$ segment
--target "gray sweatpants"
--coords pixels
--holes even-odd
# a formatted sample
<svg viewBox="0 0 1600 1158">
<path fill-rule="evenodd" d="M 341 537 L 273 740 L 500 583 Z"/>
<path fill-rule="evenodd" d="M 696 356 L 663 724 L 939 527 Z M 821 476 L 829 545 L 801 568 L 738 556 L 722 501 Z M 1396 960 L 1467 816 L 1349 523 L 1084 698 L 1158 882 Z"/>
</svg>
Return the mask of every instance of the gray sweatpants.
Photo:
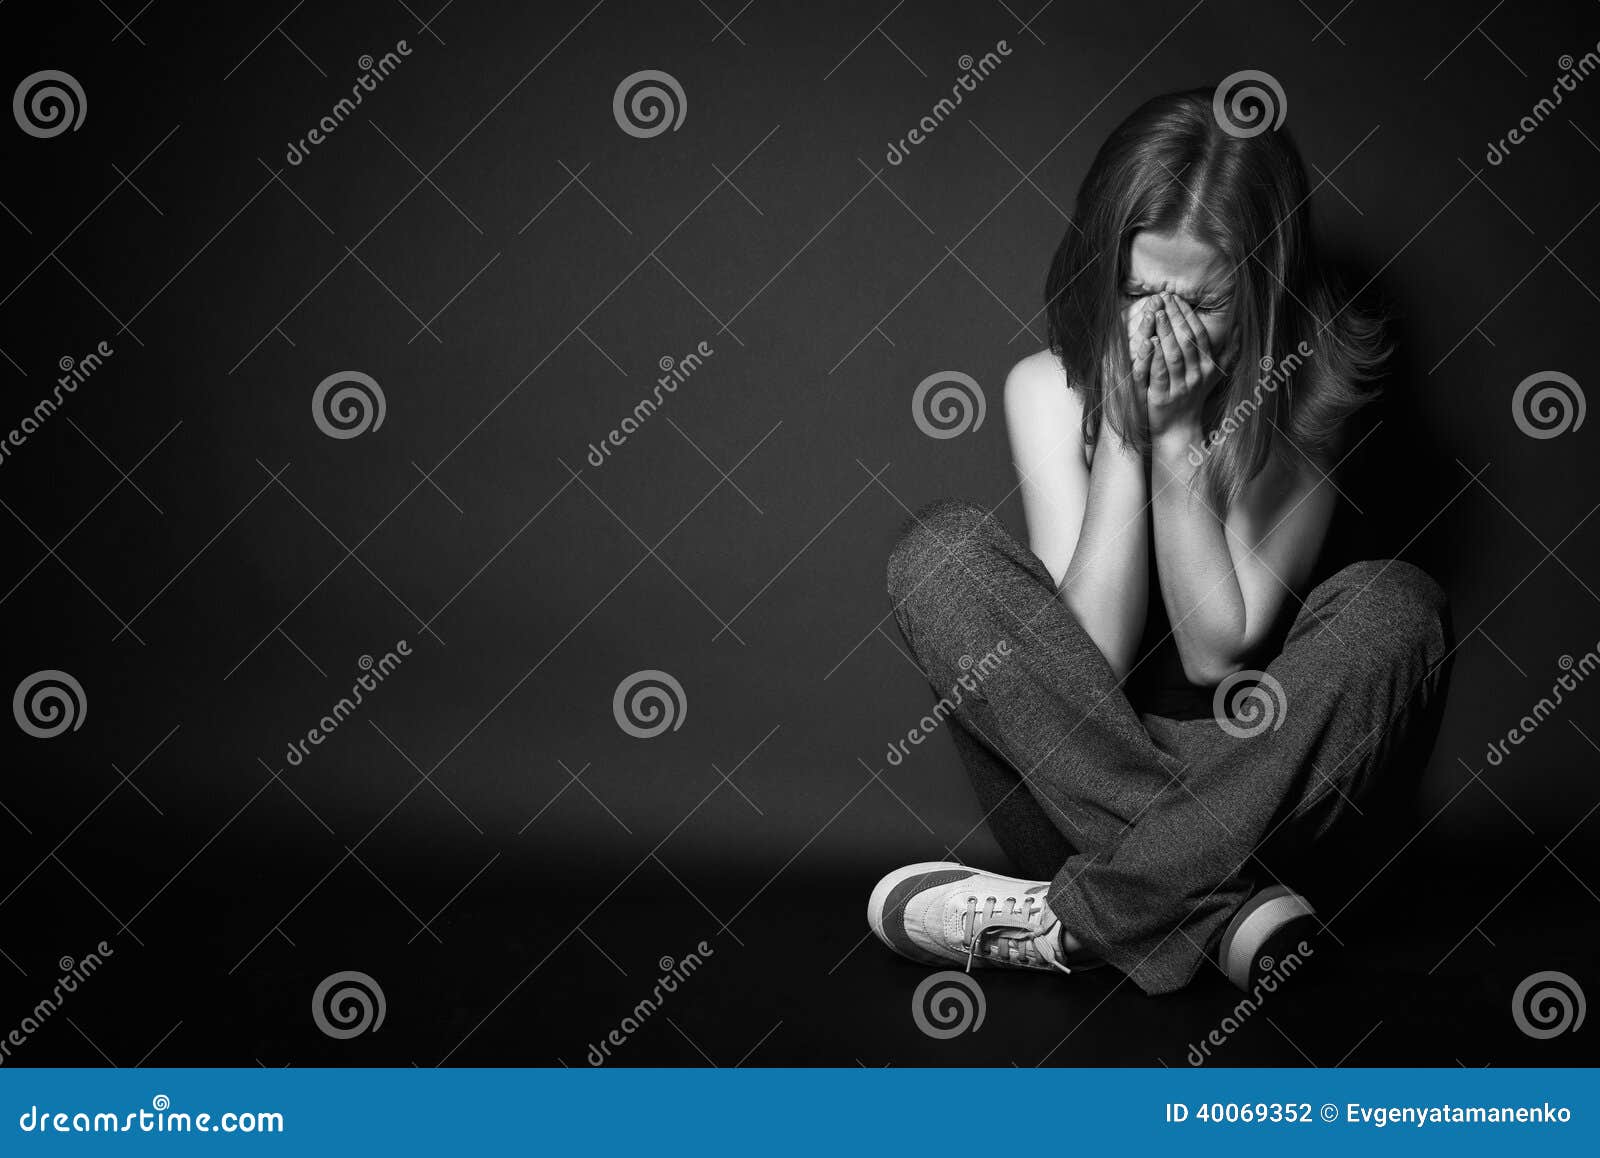
<svg viewBox="0 0 1600 1158">
<path fill-rule="evenodd" d="M 888 563 L 888 588 L 902 632 L 936 693 L 953 716 L 950 729 L 996 838 L 1024 876 L 1050 880 L 1049 904 L 1068 930 L 1150 994 L 1176 990 L 1192 980 L 1236 910 L 1368 792 L 1387 765 L 1426 760 L 1446 682 L 1450 648 L 1445 596 L 1427 574 L 1401 561 L 1356 563 L 1314 588 L 1254 690 L 1227 696 L 1240 710 L 1221 719 L 1175 720 L 1139 711 L 1123 692 L 1103 656 L 1058 595 L 1045 566 L 989 513 L 969 504 L 942 500 L 918 512 L 901 536 Z"/>
</svg>

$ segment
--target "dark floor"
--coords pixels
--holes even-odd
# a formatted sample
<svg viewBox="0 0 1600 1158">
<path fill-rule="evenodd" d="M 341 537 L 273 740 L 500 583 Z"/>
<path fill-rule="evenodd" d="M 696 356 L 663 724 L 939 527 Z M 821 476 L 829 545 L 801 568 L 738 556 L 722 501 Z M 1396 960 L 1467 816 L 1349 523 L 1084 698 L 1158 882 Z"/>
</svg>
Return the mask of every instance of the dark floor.
<svg viewBox="0 0 1600 1158">
<path fill-rule="evenodd" d="M 1331 924 L 1312 965 L 1230 1027 L 1240 996 L 1212 970 L 1182 994 L 1149 999 L 1109 970 L 1065 978 L 995 970 L 979 974 L 986 1014 L 980 1029 L 944 1041 L 926 1036 L 912 1019 L 912 993 L 929 971 L 894 957 L 866 935 L 862 912 L 872 873 L 818 876 L 800 860 L 773 883 L 649 861 L 606 898 L 627 867 L 595 866 L 588 881 L 563 881 L 531 865 L 498 864 L 500 886 L 472 887 L 426 930 L 351 860 L 304 905 L 270 925 L 303 889 L 277 890 L 259 869 L 260 896 L 232 893 L 203 915 L 187 905 L 138 926 L 143 948 L 122 936 L 113 958 L 14 1054 L 9 1065 L 585 1065 L 590 1053 L 654 991 L 664 956 L 680 962 L 705 939 L 704 963 L 610 1053 L 609 1065 L 1182 1065 L 1214 1028 L 1227 1034 L 1206 1065 L 1593 1065 L 1600 1059 L 1593 1030 L 1537 1041 L 1517 1029 L 1510 1003 L 1519 982 L 1536 971 L 1559 970 L 1600 992 L 1595 930 L 1600 904 L 1555 855 L 1496 865 L 1489 855 L 1460 864 L 1424 839 L 1417 841 L 1342 913 L 1322 907 Z M 307 1004 L 331 961 L 377 977 L 387 1000 L 382 1029 L 340 1042 L 317 1032 Z M 56 945 L 45 914 L 35 914 L 29 944 Z M 37 990 L 54 964 L 19 957 Z M 241 872 L 217 871 L 214 880 L 246 880 Z M 409 882 L 384 878 L 402 896 Z"/>
</svg>

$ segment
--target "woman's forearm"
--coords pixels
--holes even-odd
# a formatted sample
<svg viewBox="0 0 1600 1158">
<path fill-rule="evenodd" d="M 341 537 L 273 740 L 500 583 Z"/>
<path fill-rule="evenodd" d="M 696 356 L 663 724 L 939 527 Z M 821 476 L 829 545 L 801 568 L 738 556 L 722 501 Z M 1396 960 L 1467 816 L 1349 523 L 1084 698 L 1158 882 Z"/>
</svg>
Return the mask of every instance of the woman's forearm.
<svg viewBox="0 0 1600 1158">
<path fill-rule="evenodd" d="M 1228 547 L 1224 525 L 1199 490 L 1191 486 L 1200 469 L 1190 460 L 1194 448 L 1202 445 L 1203 437 L 1198 428 L 1178 428 L 1153 440 L 1151 474 L 1154 546 L 1160 587 L 1185 675 L 1197 684 L 1216 684 L 1241 667 L 1247 637 L 1247 608 Z"/>
<path fill-rule="evenodd" d="M 1087 501 L 1079 536 L 1059 594 L 1103 654 L 1119 681 L 1128 673 L 1137 654 L 1147 616 L 1149 525 L 1145 511 L 1149 486 L 1143 454 L 1127 445 L 1107 424 L 1091 465 Z"/>
</svg>

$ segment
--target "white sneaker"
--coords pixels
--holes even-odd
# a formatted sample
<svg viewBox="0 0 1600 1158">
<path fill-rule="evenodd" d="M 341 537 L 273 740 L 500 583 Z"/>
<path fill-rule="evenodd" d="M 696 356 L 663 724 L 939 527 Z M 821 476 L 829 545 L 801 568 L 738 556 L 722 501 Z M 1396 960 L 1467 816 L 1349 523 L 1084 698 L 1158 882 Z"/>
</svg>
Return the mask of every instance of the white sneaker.
<svg viewBox="0 0 1600 1158">
<path fill-rule="evenodd" d="M 1069 961 L 1063 948 L 1059 921 L 1045 902 L 1049 882 L 1019 879 L 983 872 L 955 862 L 923 862 L 897 869 L 880 880 L 871 894 L 867 912 L 870 929 L 884 944 L 901 955 L 927 965 L 959 964 L 969 972 L 974 965 L 1023 968 L 1068 973 L 1088 966 L 1089 962 Z"/>
</svg>

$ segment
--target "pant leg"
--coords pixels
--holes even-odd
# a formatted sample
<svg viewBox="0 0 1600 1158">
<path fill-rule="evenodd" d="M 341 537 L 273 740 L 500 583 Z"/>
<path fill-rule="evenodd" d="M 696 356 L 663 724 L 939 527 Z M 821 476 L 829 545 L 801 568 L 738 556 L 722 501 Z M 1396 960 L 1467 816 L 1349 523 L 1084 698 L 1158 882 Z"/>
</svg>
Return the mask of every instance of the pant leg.
<svg viewBox="0 0 1600 1158">
<path fill-rule="evenodd" d="M 957 719 L 949 722 L 949 732 L 973 786 L 983 817 L 1017 873 L 1024 878 L 1049 880 L 1076 850 L 1031 793 L 1025 789 L 1021 777 L 1005 760 Z"/>
<path fill-rule="evenodd" d="M 1270 663 L 1237 719 L 1193 722 L 1164 728 L 1167 746 L 1190 763 L 1179 782 L 1123 833 L 1109 853 L 1071 857 L 1051 884 L 1050 903 L 1068 928 L 1152 994 L 1182 987 L 1194 976 L 1231 916 L 1265 881 L 1263 848 L 1319 837 L 1369 789 L 1398 751 L 1425 760 L 1443 699 L 1450 648 L 1447 609 L 1442 591 L 1425 573 L 1404 562 L 1352 564 L 1313 591 L 1295 620 L 1282 653 Z"/>
<path fill-rule="evenodd" d="M 938 697 L 953 705 L 957 742 L 999 843 L 1020 865 L 1044 878 L 1056 874 L 1073 848 L 1083 855 L 1110 852 L 1123 831 L 1175 777 L 1182 762 L 1156 749 L 1099 650 L 1058 596 L 1046 568 L 989 514 L 969 504 L 943 501 L 924 509 L 911 519 L 891 555 L 887 582 L 901 630 Z M 1003 647 L 1006 653 L 979 684 L 969 671 L 975 660 Z"/>
</svg>

